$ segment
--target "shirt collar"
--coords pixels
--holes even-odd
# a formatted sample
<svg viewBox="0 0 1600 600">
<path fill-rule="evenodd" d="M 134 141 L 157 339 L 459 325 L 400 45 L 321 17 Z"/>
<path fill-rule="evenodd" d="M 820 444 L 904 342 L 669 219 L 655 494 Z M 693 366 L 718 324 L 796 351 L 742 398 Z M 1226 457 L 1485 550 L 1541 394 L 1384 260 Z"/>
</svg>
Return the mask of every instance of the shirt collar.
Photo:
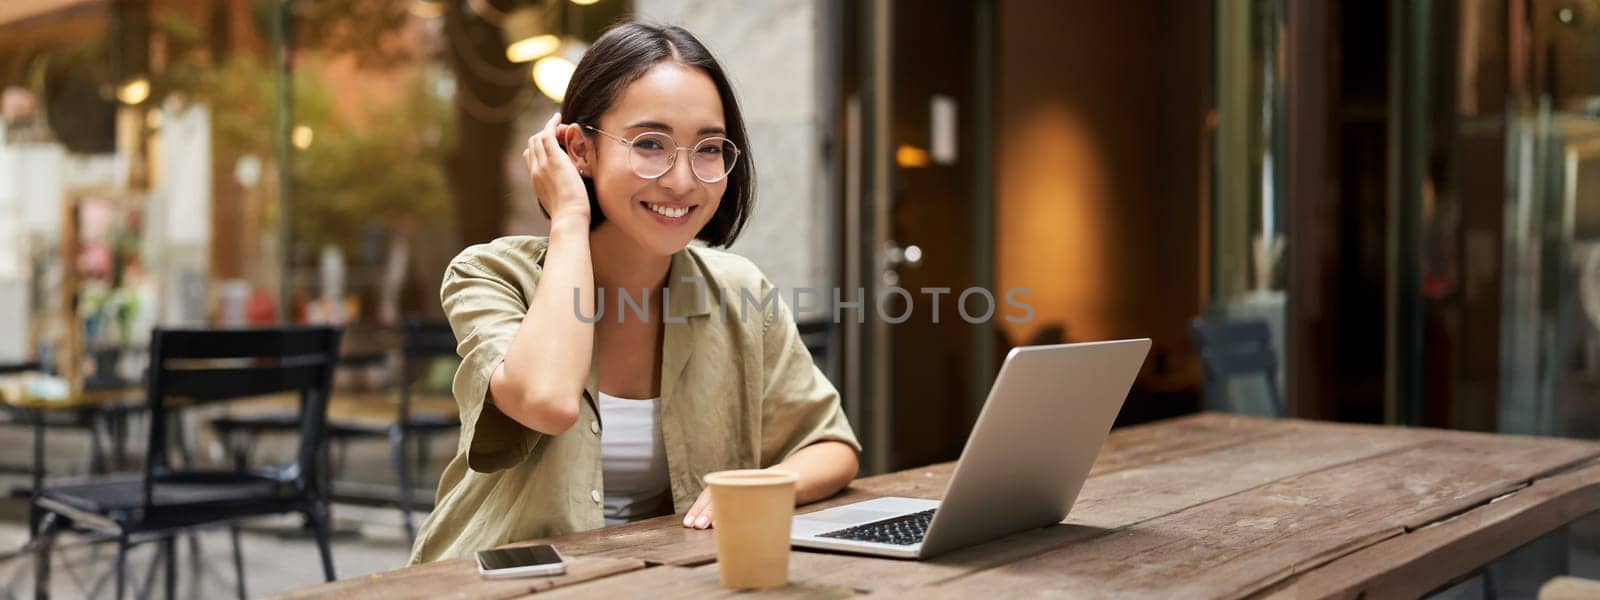
<svg viewBox="0 0 1600 600">
<path fill-rule="evenodd" d="M 707 277 L 698 257 L 691 247 L 686 247 L 673 254 L 668 275 L 669 280 L 667 285 L 668 301 L 668 316 L 675 321 L 693 316 L 705 316 L 711 313 L 714 305 L 720 306 L 721 300 L 719 291 L 714 288 L 715 283 Z"/>
<path fill-rule="evenodd" d="M 722 305 L 719 290 L 714 288 L 715 283 L 707 277 L 699 259 L 691 246 L 686 246 L 672 255 L 669 267 L 667 288 L 669 299 L 667 314 L 673 320 L 680 320 L 688 317 L 709 315 L 714 307 Z M 544 263 L 548 245 L 539 248 L 534 262 L 542 267 Z"/>
</svg>

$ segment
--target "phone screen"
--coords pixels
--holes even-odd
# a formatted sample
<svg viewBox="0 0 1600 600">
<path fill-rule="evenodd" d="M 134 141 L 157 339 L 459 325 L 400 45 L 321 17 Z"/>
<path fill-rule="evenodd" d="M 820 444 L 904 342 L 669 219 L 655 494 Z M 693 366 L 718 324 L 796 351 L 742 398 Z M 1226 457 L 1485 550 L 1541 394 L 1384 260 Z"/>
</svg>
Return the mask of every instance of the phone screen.
<svg viewBox="0 0 1600 600">
<path fill-rule="evenodd" d="M 495 570 L 555 564 L 561 563 L 562 559 L 553 546 L 547 544 L 531 546 L 479 551 L 477 555 L 480 563 L 485 570 Z"/>
</svg>

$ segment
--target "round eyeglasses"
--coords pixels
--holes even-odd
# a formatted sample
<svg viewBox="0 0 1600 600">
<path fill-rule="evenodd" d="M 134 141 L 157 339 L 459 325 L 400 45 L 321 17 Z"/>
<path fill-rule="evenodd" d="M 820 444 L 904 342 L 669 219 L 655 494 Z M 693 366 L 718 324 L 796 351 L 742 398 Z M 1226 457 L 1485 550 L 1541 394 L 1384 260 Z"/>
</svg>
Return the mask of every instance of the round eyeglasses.
<svg viewBox="0 0 1600 600">
<path fill-rule="evenodd" d="M 708 184 L 722 181 L 731 172 L 741 152 L 732 141 L 724 137 L 711 137 L 700 140 L 693 148 L 678 146 L 672 137 L 662 132 L 650 131 L 640 133 L 630 140 L 589 125 L 583 125 L 585 129 L 598 133 L 629 147 L 630 151 L 628 157 L 630 167 L 638 177 L 649 180 L 657 179 L 671 170 L 680 150 L 689 150 L 691 170 L 697 179 Z"/>
</svg>

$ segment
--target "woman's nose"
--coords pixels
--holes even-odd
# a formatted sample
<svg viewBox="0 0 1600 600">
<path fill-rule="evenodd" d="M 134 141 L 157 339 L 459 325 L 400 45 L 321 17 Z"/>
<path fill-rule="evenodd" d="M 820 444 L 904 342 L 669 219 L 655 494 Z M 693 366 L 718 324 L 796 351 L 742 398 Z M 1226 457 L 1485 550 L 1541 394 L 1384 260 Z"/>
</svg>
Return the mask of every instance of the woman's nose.
<svg viewBox="0 0 1600 600">
<path fill-rule="evenodd" d="M 697 182 L 693 172 L 691 161 L 688 157 L 677 156 L 666 173 L 658 179 L 658 183 L 668 190 L 678 194 L 687 193 Z"/>
</svg>

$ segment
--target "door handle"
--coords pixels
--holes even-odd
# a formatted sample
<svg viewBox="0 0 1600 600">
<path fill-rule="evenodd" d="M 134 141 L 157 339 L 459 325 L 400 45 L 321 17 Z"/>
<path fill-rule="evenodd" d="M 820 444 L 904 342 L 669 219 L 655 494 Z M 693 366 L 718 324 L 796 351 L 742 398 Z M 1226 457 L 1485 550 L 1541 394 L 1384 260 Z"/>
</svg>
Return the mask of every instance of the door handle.
<svg viewBox="0 0 1600 600">
<path fill-rule="evenodd" d="M 923 253 L 920 247 L 914 244 L 910 244 L 903 247 L 893 240 L 887 240 L 879 252 L 879 263 L 880 279 L 884 285 L 889 286 L 897 285 L 899 281 L 898 269 L 902 267 L 915 268 L 919 267 L 923 258 Z"/>
</svg>

